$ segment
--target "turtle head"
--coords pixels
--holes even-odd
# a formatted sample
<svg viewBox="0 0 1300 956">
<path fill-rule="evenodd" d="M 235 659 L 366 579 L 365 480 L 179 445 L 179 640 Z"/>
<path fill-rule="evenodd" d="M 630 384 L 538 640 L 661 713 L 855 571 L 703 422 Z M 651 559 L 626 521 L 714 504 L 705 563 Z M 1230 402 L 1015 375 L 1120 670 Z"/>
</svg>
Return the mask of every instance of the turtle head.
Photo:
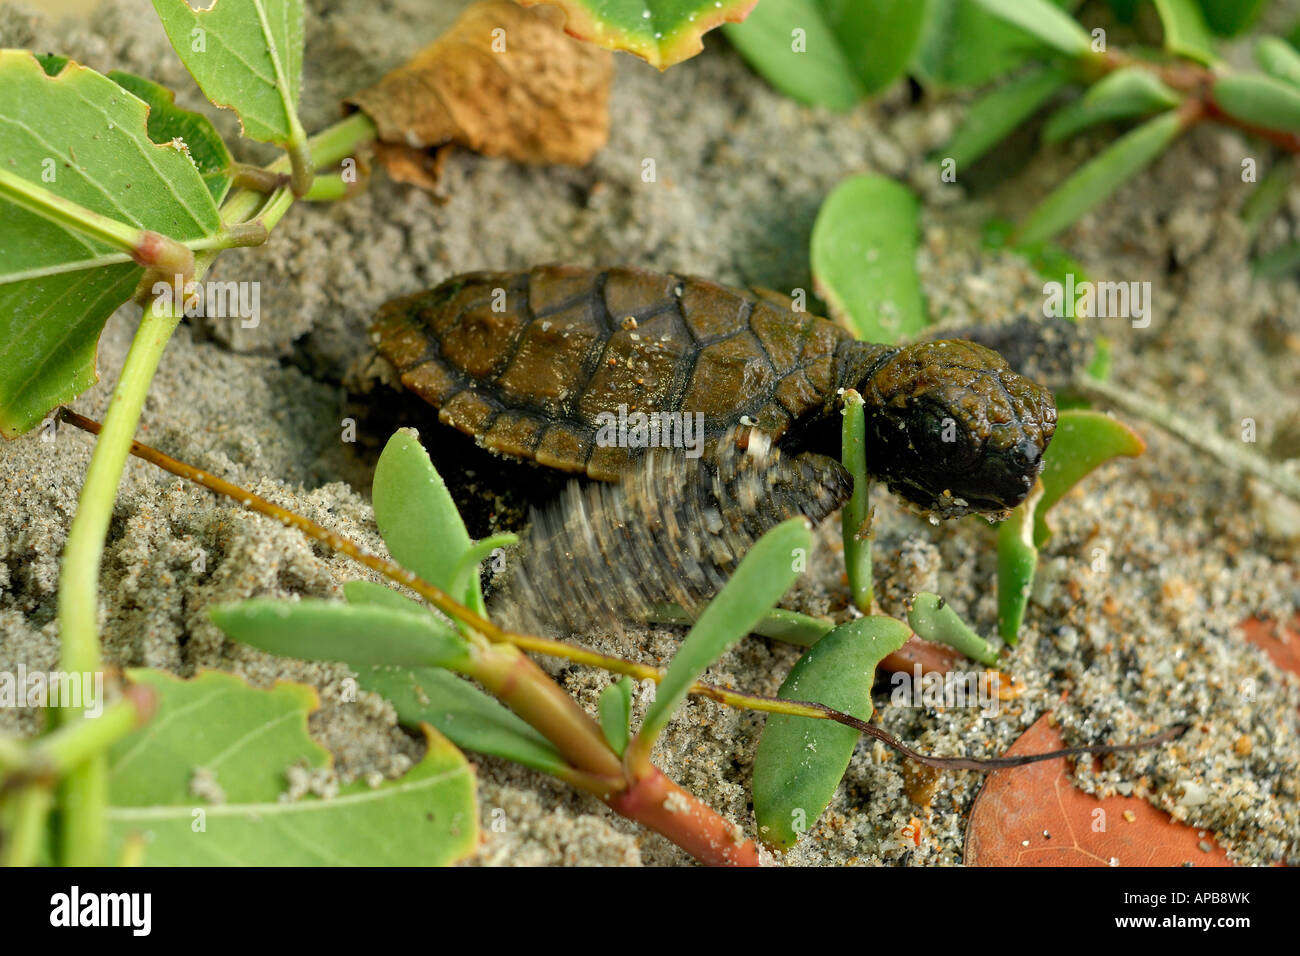
<svg viewBox="0 0 1300 956">
<path fill-rule="evenodd" d="M 1049 389 L 1014 372 L 998 352 L 965 340 L 943 340 L 902 347 L 872 369 L 859 387 L 865 403 L 869 470 L 921 511 L 945 518 L 976 512 L 1002 517 L 1026 498 L 1043 467 L 1043 456 L 1056 427 L 1057 411 Z"/>
</svg>

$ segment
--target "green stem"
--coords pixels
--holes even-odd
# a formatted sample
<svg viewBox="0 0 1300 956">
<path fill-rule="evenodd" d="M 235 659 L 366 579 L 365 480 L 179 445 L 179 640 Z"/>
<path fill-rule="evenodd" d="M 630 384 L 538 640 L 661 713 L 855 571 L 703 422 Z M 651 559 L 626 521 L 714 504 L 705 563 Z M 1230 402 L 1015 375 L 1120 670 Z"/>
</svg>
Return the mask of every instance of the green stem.
<svg viewBox="0 0 1300 956">
<path fill-rule="evenodd" d="M 865 421 L 862 398 L 855 390 L 848 390 L 844 397 L 842 436 L 842 463 L 852 476 L 853 482 L 852 496 L 842 510 L 842 535 L 847 577 L 855 606 L 865 614 L 871 614 L 874 602 L 870 516 L 870 477 L 867 471 L 866 454 Z"/>
<path fill-rule="evenodd" d="M 607 743 L 599 726 L 575 701 L 519 649 L 507 644 L 493 644 L 475 649 L 471 666 L 460 668 L 462 672 L 478 681 L 520 717 L 539 731 L 553 743 L 567 761 L 580 771 L 618 781 L 622 778 L 622 764 Z"/>
<path fill-rule="evenodd" d="M 69 723 L 42 738 L 31 748 L 28 763 L 33 773 L 62 776 L 99 754 L 105 753 L 111 745 L 141 725 L 153 709 L 153 694 L 146 686 L 136 686 L 129 689 L 128 694 L 107 707 L 98 717 L 82 719 Z"/>
<path fill-rule="evenodd" d="M 1109 404 L 1134 417 L 1155 425 L 1181 439 L 1192 447 L 1204 452 L 1231 469 L 1250 474 L 1296 501 L 1300 501 L 1300 476 L 1274 464 L 1248 450 L 1244 445 L 1226 440 L 1203 424 L 1185 417 L 1170 407 L 1111 382 L 1079 377 L 1073 386 L 1086 397 Z"/>
<path fill-rule="evenodd" d="M 26 759 L 27 750 L 22 741 L 8 735 L 0 734 L 0 779 L 9 772 L 22 766 Z"/>
<path fill-rule="evenodd" d="M 58 622 L 62 645 L 61 668 L 70 672 L 99 672 L 102 664 L 97 629 L 99 570 L 114 502 L 144 401 L 168 340 L 179 321 L 181 314 L 154 301 L 146 308 L 112 396 L 83 486 L 63 554 L 58 603 Z M 102 751 L 70 772 L 61 786 L 60 860 L 66 865 L 96 865 L 102 862 L 106 843 L 107 761 Z M 337 162 L 376 135 L 374 125 L 361 114 L 355 114 L 306 142 L 311 154 L 322 165 Z M 281 188 L 269 198 L 253 190 L 241 190 L 230 197 L 222 209 L 222 220 L 228 227 L 243 222 L 260 209 L 260 223 L 270 231 L 294 201 L 289 190 Z M 220 249 L 206 249 L 195 256 L 193 274 L 196 278 L 205 273 Z M 81 713 L 79 707 L 53 714 L 53 725 L 67 724 Z M 282 157 L 268 168 L 273 172 L 285 172 L 292 166 L 289 157 Z M 7 173 L 0 169 L 0 188 L 5 185 Z"/>
<path fill-rule="evenodd" d="M 285 174 L 273 172 L 265 168 L 238 162 L 233 162 L 230 167 L 232 184 L 238 188 L 255 190 L 267 194 L 289 184 L 289 177 Z"/>
<path fill-rule="evenodd" d="M 144 836 L 137 832 L 132 832 L 124 840 L 117 866 L 124 868 L 138 867 L 142 865 L 145 851 L 147 845 Z"/>
<path fill-rule="evenodd" d="M 100 673 L 102 665 L 97 629 L 99 570 L 112 510 L 130 446 L 152 378 L 181 313 L 154 300 L 145 311 L 125 361 L 104 420 L 102 433 L 94 449 L 64 552 L 60 578 L 58 621 L 62 644 L 61 670 L 74 673 Z M 64 865 L 100 865 L 106 843 L 107 759 L 102 752 L 72 771 L 63 783 L 60 854 Z M 66 708 L 54 718 L 62 726 L 81 713 L 81 708 Z"/>
<path fill-rule="evenodd" d="M 30 784 L 11 797 L 11 811 L 10 824 L 0 864 L 6 867 L 19 867 L 34 866 L 39 860 L 40 849 L 46 832 L 46 826 L 53 800 L 51 789 L 48 785 Z"/>
<path fill-rule="evenodd" d="M 354 153 L 361 146 L 373 141 L 377 138 L 377 130 L 373 122 L 363 112 L 354 112 L 346 118 L 312 137 L 308 142 L 314 164 L 318 168 L 333 165 Z"/>
<path fill-rule="evenodd" d="M 193 268 L 194 255 L 185 244 L 153 231 L 126 224 L 98 213 L 45 189 L 37 184 L 0 169 L 0 197 L 49 220 L 66 229 L 86 235 L 126 252 L 138 263 L 189 276 Z"/>
<path fill-rule="evenodd" d="M 328 202 L 340 201 L 346 198 L 354 192 L 357 186 L 356 181 L 346 181 L 340 173 L 325 175 L 318 175 L 313 181 L 312 185 L 303 198 L 309 201 Z"/>
<path fill-rule="evenodd" d="M 145 230 L 99 214 L 63 197 L 44 189 L 37 184 L 0 168 L 0 196 L 20 207 L 43 217 L 65 228 L 94 238 L 127 252 L 132 252 L 140 246 Z"/>
</svg>

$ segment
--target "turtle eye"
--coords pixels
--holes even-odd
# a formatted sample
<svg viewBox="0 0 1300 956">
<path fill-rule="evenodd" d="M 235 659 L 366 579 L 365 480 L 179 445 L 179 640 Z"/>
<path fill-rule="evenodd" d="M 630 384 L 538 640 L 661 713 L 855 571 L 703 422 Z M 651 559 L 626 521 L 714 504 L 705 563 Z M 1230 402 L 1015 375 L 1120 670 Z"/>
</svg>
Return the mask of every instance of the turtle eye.
<svg viewBox="0 0 1300 956">
<path fill-rule="evenodd" d="M 964 422 L 944 406 L 926 403 L 909 416 L 907 427 L 908 437 L 920 460 L 931 468 L 948 472 L 960 471 L 976 459 L 979 450 Z"/>
<path fill-rule="evenodd" d="M 1023 438 L 1008 450 L 1008 458 L 1014 473 L 1024 475 L 1032 475 L 1037 474 L 1038 466 L 1042 456 L 1042 450 L 1037 443 L 1028 438 Z"/>
</svg>

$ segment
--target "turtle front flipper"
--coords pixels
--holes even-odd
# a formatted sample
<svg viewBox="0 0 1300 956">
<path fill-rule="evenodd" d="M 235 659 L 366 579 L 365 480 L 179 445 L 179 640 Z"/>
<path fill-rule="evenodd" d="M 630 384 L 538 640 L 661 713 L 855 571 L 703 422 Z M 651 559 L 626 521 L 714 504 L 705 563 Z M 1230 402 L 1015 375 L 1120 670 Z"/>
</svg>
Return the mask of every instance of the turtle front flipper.
<svg viewBox="0 0 1300 956">
<path fill-rule="evenodd" d="M 800 514 L 817 524 L 848 500 L 852 481 L 837 460 L 817 455 L 784 456 L 762 433 L 733 427 L 709 456 L 689 460 L 679 449 L 652 449 L 631 463 L 618 483 L 571 483 L 558 501 L 534 514 L 493 610 L 494 618 L 521 630 L 544 629 L 563 634 L 619 630 L 622 621 L 648 621 L 668 604 L 696 613 L 722 588 L 748 550 L 769 528 Z"/>
</svg>

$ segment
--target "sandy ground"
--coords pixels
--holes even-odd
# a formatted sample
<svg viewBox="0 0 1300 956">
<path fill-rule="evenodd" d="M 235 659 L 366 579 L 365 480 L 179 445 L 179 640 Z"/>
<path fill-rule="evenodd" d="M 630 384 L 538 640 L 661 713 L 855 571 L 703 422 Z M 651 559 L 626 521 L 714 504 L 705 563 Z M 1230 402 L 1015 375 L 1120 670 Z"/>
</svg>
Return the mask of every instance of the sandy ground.
<svg viewBox="0 0 1300 956">
<path fill-rule="evenodd" d="M 1105 137 L 1036 154 L 1006 187 L 975 198 L 935 181 L 920 160 L 951 133 L 960 105 L 911 106 L 905 86 L 843 117 L 803 108 L 772 93 L 721 40 L 666 74 L 619 56 L 610 144 L 587 169 L 525 168 L 460 152 L 448 162 L 444 202 L 377 177 L 366 193 L 342 205 L 293 209 L 265 249 L 223 255 L 213 277 L 261 281 L 263 324 L 252 331 L 213 321 L 182 326 L 167 351 L 144 414 L 140 438 L 379 549 L 367 488 L 376 452 L 396 424 L 417 424 L 464 502 L 473 534 L 518 518 L 518 474 L 429 422 L 426 411 L 374 381 L 364 327 L 379 303 L 470 268 L 520 268 L 540 262 L 627 263 L 785 289 L 808 287 L 807 238 L 821 198 L 845 175 L 872 170 L 907 179 L 927 204 L 921 273 L 933 315 L 943 322 L 983 321 L 1040 309 L 1042 280 L 1018 257 L 980 249 L 978 224 L 994 212 L 1016 215 Z M 997 713 L 889 705 L 885 687 L 877 698 L 882 725 L 919 748 L 937 754 L 1000 752 L 1055 701 L 1068 744 L 1133 739 L 1180 720 L 1195 726 L 1176 746 L 1079 766 L 1077 783 L 1098 793 L 1132 792 L 1217 837 L 1241 863 L 1300 862 L 1298 686 L 1245 641 L 1235 625 L 1254 614 L 1290 620 L 1300 603 L 1294 559 L 1300 524 L 1295 507 L 1213 465 L 1152 428 L 1139 426 L 1151 446 L 1143 459 L 1107 466 L 1058 507 L 1020 644 L 1007 664 L 1028 690 Z M 1295 421 L 1300 402 L 1300 289 L 1293 280 L 1266 284 L 1249 279 L 1249 242 L 1238 221 L 1241 158 L 1271 156 L 1235 133 L 1203 129 L 1183 142 L 1063 238 L 1092 278 L 1153 282 L 1152 327 L 1111 326 L 1117 381 L 1142 387 L 1227 436 L 1255 418 L 1262 450 Z M 277 526 L 133 460 L 118 499 L 104 566 L 102 617 L 106 653 L 117 664 L 158 666 L 187 676 L 204 667 L 235 671 L 262 685 L 283 677 L 315 684 L 324 702 L 311 728 L 335 754 L 340 775 L 399 774 L 420 751 L 380 698 L 341 701 L 346 668 L 276 659 L 226 641 L 204 615 L 208 604 L 251 596 L 333 596 L 359 569 Z M 67 429 L 51 445 L 30 437 L 0 447 L 0 669 L 54 667 L 57 565 L 92 442 Z M 898 757 L 863 743 L 829 811 L 785 861 L 791 864 L 960 864 L 965 820 L 981 781 L 976 773 L 947 773 L 928 812 L 909 803 Z M 491 758 L 476 758 L 485 834 L 478 864 L 683 864 L 683 853 L 550 779 Z M 309 131 L 335 120 L 339 98 L 374 80 L 447 27 L 461 5 L 430 0 L 311 2 L 303 115 Z M 975 521 L 929 527 L 878 494 L 879 587 L 886 596 L 937 588 L 984 634 L 995 631 L 993 536 Z M 110 0 L 88 21 L 51 26 L 18 7 L 0 6 L 0 45 L 58 50 L 99 69 L 129 68 L 177 88 L 183 106 L 204 107 L 145 0 Z M 753 832 L 747 784 L 762 717 L 695 700 L 680 713 L 656 754 L 668 774 Z M 721 659 L 708 678 L 771 694 L 798 652 L 756 638 Z M 74 403 L 80 412 L 100 417 L 139 313 L 127 306 L 110 320 L 99 351 L 100 384 Z M 834 550 L 828 547 L 790 603 L 811 612 L 843 606 Z M 656 629 L 588 643 L 649 662 L 667 662 L 680 632 Z M 606 674 L 548 664 L 578 699 L 593 709 Z M 1285 212 L 1265 232 L 1268 247 L 1296 237 L 1300 192 L 1292 189 Z M 34 713 L 1 710 L 0 729 L 35 730 Z M 900 830 L 915 815 L 927 821 L 919 848 Z M 641 161 L 654 157 L 660 181 L 641 182 Z M 496 807 L 506 811 L 503 833 L 487 826 Z M 358 422 L 356 442 L 342 441 L 347 418 Z"/>
</svg>

